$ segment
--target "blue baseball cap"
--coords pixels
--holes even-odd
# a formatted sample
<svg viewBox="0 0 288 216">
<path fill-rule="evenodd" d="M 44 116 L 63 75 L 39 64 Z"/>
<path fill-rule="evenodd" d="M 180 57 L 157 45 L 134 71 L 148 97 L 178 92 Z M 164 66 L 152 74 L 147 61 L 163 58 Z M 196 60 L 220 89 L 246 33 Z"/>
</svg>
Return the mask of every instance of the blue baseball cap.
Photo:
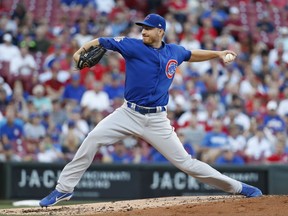
<svg viewBox="0 0 288 216">
<path fill-rule="evenodd" d="M 138 25 L 143 26 L 143 25 L 155 28 L 159 28 L 164 30 L 165 32 L 166 28 L 166 23 L 165 19 L 161 16 L 157 14 L 150 14 L 146 16 L 143 22 L 137 22 L 134 24 Z"/>
</svg>

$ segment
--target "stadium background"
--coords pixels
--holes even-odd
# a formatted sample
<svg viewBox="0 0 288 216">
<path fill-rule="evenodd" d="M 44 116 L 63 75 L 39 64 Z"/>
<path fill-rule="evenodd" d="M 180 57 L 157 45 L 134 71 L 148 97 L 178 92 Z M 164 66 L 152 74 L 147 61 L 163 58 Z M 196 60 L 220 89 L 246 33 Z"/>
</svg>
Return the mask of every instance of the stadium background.
<svg viewBox="0 0 288 216">
<path fill-rule="evenodd" d="M 123 84 L 125 77 L 125 66 L 122 58 L 118 54 L 110 53 L 94 68 L 78 71 L 73 68 L 72 55 L 83 43 L 97 37 L 106 36 L 113 37 L 122 35 L 141 38 L 141 29 L 132 23 L 138 20 L 142 20 L 146 14 L 153 12 L 163 15 L 167 21 L 166 42 L 178 43 L 189 49 L 201 48 L 218 50 L 229 49 L 234 50 L 239 56 L 233 64 L 225 66 L 218 60 L 194 64 L 185 64 L 178 69 L 175 80 L 170 92 L 169 115 L 171 122 L 185 145 L 186 150 L 194 156 L 212 165 L 221 165 L 226 164 L 238 166 L 277 164 L 283 165 L 288 163 L 287 155 L 288 93 L 288 6 L 285 0 L 235 1 L 231 0 L 205 1 L 166 1 L 162 0 L 138 1 L 102 1 L 12 0 L 1 0 L 0 5 L 0 62 L 0 130 L 1 134 L 0 147 L 0 159 L 4 165 L 22 162 L 43 163 L 49 167 L 50 163 L 65 164 L 71 159 L 86 134 L 102 119 L 123 103 Z M 167 161 L 147 143 L 135 137 L 130 137 L 112 146 L 101 146 L 94 163 L 167 165 Z"/>
</svg>

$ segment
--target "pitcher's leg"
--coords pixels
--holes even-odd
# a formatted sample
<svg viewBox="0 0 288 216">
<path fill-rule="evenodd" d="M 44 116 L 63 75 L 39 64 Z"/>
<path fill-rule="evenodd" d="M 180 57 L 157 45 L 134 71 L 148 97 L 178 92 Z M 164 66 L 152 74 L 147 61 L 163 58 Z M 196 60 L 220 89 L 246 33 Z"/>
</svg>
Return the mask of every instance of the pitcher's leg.
<svg viewBox="0 0 288 216">
<path fill-rule="evenodd" d="M 110 115 L 104 119 L 90 132 L 81 145 L 74 157 L 72 161 L 65 166 L 60 175 L 56 189 L 61 192 L 72 192 L 84 173 L 91 164 L 100 144 L 106 145 L 107 144 L 112 144 L 123 138 L 128 135 L 128 130 L 123 126 L 123 122 L 129 121 L 125 112 L 120 108 Z"/>
<path fill-rule="evenodd" d="M 240 193 L 242 188 L 241 182 L 235 180 L 229 177 L 222 174 L 207 164 L 200 161 L 191 157 L 186 151 L 183 146 L 170 124 L 169 120 L 164 118 L 160 122 L 159 117 L 154 121 L 158 123 L 153 125 L 153 119 L 151 119 L 150 127 L 147 127 L 143 136 L 143 138 L 147 141 L 152 145 L 162 154 L 174 165 L 178 168 L 185 172 L 189 175 L 195 178 L 204 183 L 206 183 L 224 191 L 232 193 Z M 156 125 L 158 125 L 159 129 L 155 129 Z"/>
</svg>

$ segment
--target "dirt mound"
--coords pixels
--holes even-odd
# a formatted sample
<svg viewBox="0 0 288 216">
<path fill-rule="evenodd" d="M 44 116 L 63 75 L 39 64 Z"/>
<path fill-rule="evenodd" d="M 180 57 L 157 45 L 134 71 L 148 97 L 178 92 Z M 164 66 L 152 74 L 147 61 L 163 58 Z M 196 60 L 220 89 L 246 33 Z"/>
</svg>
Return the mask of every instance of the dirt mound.
<svg viewBox="0 0 288 216">
<path fill-rule="evenodd" d="M 227 215 L 232 216 L 236 215 L 255 216 L 261 215 L 278 216 L 288 216 L 288 196 L 273 196 L 269 195 L 258 198 L 245 198 L 241 196 L 199 196 L 177 197 L 157 198 L 125 201 L 109 202 L 96 203 L 94 204 L 58 206 L 46 208 L 28 208 L 6 209 L 0 210 L 0 215 L 70 215 L 93 215 L 97 216 L 101 215 L 110 216 L 151 216 L 155 215 L 160 216 L 173 216 L 178 215 L 185 216 L 220 215 Z"/>
</svg>

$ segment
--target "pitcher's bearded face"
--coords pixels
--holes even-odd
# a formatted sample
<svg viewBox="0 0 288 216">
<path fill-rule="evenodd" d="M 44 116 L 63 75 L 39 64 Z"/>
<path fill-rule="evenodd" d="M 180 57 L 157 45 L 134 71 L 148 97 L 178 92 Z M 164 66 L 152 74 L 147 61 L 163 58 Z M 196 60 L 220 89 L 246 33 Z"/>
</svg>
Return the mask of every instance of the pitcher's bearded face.
<svg viewBox="0 0 288 216">
<path fill-rule="evenodd" d="M 155 28 L 147 26 L 143 26 L 142 33 L 142 35 L 143 39 L 142 39 L 144 44 L 151 45 L 155 44 L 156 43 L 157 43 L 162 40 L 162 33 L 163 35 L 162 31 L 164 31 L 158 28 Z"/>
</svg>

